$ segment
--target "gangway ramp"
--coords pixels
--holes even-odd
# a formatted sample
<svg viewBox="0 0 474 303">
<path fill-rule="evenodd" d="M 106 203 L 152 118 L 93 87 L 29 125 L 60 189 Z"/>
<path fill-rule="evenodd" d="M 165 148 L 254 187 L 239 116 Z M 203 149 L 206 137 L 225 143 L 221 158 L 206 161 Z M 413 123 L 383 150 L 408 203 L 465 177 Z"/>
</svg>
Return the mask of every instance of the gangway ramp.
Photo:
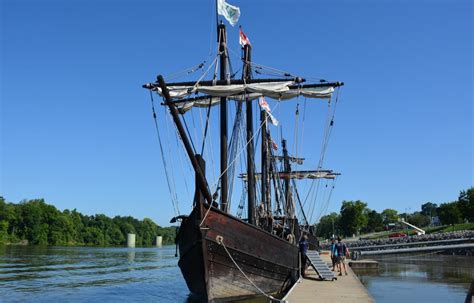
<svg viewBox="0 0 474 303">
<path fill-rule="evenodd" d="M 311 265 L 315 270 L 319 277 L 323 280 L 336 280 L 337 278 L 334 274 L 330 269 L 327 264 L 321 257 L 317 251 L 313 250 L 308 250 L 306 255 L 309 260 Z"/>
</svg>

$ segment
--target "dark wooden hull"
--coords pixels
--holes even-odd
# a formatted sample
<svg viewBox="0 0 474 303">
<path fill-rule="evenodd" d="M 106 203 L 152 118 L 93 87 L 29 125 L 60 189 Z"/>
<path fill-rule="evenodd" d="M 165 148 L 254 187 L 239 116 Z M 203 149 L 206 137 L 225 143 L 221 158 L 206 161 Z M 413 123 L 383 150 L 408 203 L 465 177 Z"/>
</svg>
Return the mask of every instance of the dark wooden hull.
<svg viewBox="0 0 474 303">
<path fill-rule="evenodd" d="M 230 215 L 213 208 L 209 211 L 204 222 L 200 228 L 199 226 L 209 207 L 202 205 L 195 208 L 189 217 L 182 223 L 178 238 L 180 254 L 179 266 L 189 289 L 193 295 L 203 301 L 218 302 L 231 301 L 260 296 L 263 296 L 249 281 L 235 265 L 222 245 L 219 244 L 218 237 L 222 237 L 224 245 L 234 260 L 251 281 L 267 294 L 282 293 L 292 286 L 298 277 L 298 247 L 286 241 Z"/>
</svg>

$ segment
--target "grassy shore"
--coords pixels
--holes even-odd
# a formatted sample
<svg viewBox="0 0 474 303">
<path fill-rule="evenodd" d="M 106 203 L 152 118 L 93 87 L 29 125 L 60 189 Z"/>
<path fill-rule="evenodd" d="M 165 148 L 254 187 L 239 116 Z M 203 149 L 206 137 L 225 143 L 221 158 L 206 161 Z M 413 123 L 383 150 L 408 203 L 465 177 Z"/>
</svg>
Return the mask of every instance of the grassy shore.
<svg viewBox="0 0 474 303">
<path fill-rule="evenodd" d="M 447 225 L 443 226 L 431 227 L 425 229 L 426 233 L 427 234 L 444 232 L 448 232 L 466 230 L 474 230 L 474 223 L 461 223 L 463 224 Z"/>
<path fill-rule="evenodd" d="M 440 226 L 421 228 L 425 230 L 426 234 L 438 233 L 458 231 L 465 230 L 474 230 L 474 223 L 461 223 L 463 224 L 447 225 Z M 389 234 L 394 233 L 394 231 L 383 231 L 379 232 L 361 235 L 355 238 L 357 241 L 359 238 L 368 239 L 378 239 L 387 238 Z M 406 233 L 406 229 L 399 231 Z M 410 233 L 412 230 L 410 228 Z"/>
</svg>

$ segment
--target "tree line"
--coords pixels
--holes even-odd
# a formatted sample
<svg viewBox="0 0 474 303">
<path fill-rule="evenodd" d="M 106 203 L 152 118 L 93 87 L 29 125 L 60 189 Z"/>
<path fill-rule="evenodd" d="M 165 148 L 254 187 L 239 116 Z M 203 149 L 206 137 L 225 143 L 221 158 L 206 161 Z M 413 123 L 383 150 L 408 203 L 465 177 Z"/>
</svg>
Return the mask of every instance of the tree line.
<svg viewBox="0 0 474 303">
<path fill-rule="evenodd" d="M 330 214 L 323 216 L 316 225 L 316 234 L 320 237 L 329 238 L 333 235 L 351 236 L 355 234 L 384 231 L 388 224 L 397 222 L 401 218 L 405 219 L 407 222 L 419 227 L 425 227 L 429 226 L 433 218 L 437 217 L 442 225 L 450 225 L 465 222 L 474 222 L 474 186 L 468 189 L 461 191 L 457 200 L 452 202 L 442 203 L 438 206 L 436 203 L 428 202 L 421 205 L 421 210 L 410 213 L 398 213 L 398 210 L 387 208 L 380 213 L 367 207 L 367 203 L 359 200 L 355 201 L 343 201 L 339 214 L 334 212 Z"/>
<path fill-rule="evenodd" d="M 61 212 L 52 205 L 48 204 L 42 199 L 25 200 L 17 204 L 6 202 L 4 198 L 0 196 L 0 244 L 16 243 L 27 240 L 29 244 L 42 245 L 83 245 L 106 246 L 125 246 L 127 233 L 136 233 L 136 246 L 150 246 L 155 244 L 156 236 L 162 235 L 164 244 L 173 244 L 176 231 L 175 227 L 160 227 L 147 217 L 141 221 L 130 216 L 117 216 L 111 218 L 103 214 L 98 214 L 90 216 L 82 214 L 75 209 L 71 211 L 67 209 Z"/>
</svg>

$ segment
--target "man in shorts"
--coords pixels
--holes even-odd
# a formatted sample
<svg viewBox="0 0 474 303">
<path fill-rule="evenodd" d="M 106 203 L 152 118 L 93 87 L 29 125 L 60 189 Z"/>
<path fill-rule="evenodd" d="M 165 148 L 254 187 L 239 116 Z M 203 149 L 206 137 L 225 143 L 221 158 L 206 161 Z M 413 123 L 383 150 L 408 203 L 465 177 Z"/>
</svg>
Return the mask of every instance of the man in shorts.
<svg viewBox="0 0 474 303">
<path fill-rule="evenodd" d="M 342 242 L 340 237 L 338 237 L 337 240 L 338 241 L 335 245 L 335 247 L 337 254 L 337 259 L 336 263 L 339 270 L 339 276 L 342 276 L 342 268 L 344 268 L 345 274 L 346 275 L 348 274 L 345 262 L 346 254 L 348 254 L 348 250 L 346 245 Z"/>
</svg>

